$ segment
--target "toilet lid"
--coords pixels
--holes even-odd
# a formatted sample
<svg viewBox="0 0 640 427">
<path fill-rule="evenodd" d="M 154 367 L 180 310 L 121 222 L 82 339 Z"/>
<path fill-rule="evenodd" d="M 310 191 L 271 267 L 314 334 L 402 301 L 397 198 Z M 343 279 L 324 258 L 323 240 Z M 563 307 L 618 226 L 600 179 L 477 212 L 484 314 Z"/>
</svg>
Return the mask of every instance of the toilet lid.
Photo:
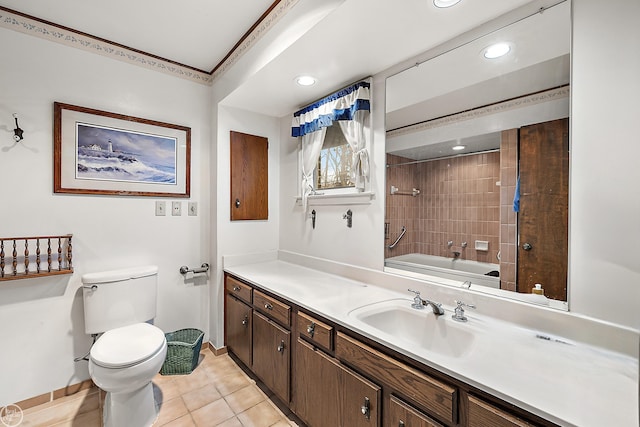
<svg viewBox="0 0 640 427">
<path fill-rule="evenodd" d="M 110 330 L 104 333 L 95 343 L 92 347 L 89 355 L 95 364 L 109 368 L 124 367 L 136 364 L 149 358 L 159 351 L 166 343 L 165 336 L 162 330 L 148 323 L 139 323 Z"/>
</svg>

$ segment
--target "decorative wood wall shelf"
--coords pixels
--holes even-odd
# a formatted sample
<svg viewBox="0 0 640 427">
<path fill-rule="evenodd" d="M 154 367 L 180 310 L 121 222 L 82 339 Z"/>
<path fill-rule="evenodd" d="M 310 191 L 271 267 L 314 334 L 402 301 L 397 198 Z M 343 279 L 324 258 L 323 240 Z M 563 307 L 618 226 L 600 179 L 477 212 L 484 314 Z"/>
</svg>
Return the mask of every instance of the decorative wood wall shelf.
<svg viewBox="0 0 640 427">
<path fill-rule="evenodd" d="M 72 260 L 72 234 L 64 235 L 25 237 L 14 237 L 0 238 L 0 281 L 12 280 L 73 273 Z"/>
</svg>

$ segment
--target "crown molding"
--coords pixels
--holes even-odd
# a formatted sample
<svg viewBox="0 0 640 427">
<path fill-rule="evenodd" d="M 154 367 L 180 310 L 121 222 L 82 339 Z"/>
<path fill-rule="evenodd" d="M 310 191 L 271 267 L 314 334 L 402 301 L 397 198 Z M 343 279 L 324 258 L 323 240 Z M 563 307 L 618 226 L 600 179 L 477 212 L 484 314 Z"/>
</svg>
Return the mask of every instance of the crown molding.
<svg viewBox="0 0 640 427">
<path fill-rule="evenodd" d="M 552 89 L 497 103 L 463 112 L 423 122 L 392 130 L 386 132 L 387 138 L 391 138 L 424 131 L 430 129 L 442 126 L 449 125 L 468 120 L 525 107 L 569 97 L 570 91 L 570 86 L 564 86 Z"/>
</svg>

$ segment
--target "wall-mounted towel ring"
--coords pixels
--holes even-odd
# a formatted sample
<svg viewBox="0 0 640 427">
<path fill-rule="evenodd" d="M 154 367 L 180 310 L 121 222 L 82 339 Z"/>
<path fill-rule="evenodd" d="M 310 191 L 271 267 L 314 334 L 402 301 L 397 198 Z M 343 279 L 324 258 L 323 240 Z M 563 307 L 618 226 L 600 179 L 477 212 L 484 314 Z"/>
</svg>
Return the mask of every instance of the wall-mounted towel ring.
<svg viewBox="0 0 640 427">
<path fill-rule="evenodd" d="M 13 113 L 13 116 L 15 120 L 16 127 L 14 130 L 14 139 L 17 143 L 23 139 L 23 135 L 24 131 L 19 127 L 18 122 L 17 113 Z"/>
</svg>

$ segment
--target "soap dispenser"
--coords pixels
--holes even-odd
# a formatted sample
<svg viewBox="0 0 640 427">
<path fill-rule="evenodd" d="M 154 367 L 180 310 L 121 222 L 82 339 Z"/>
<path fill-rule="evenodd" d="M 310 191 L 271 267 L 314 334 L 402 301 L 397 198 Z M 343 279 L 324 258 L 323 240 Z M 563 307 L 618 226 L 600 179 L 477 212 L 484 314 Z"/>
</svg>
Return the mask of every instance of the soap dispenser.
<svg viewBox="0 0 640 427">
<path fill-rule="evenodd" d="M 544 295 L 544 291 L 541 284 L 535 284 L 533 290 L 532 288 L 532 293 L 535 294 L 540 295 Z"/>
</svg>

